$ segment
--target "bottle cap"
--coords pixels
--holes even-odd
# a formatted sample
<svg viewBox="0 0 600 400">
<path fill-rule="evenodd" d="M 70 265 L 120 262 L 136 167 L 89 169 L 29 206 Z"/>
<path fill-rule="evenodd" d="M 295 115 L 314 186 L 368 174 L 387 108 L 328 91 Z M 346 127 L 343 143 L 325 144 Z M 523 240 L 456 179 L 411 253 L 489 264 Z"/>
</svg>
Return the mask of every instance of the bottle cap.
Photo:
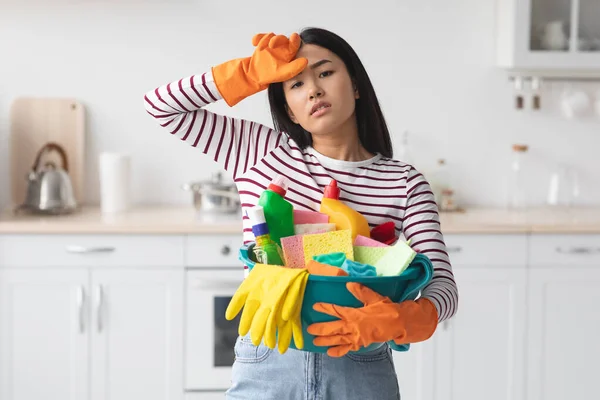
<svg viewBox="0 0 600 400">
<path fill-rule="evenodd" d="M 251 222 L 252 225 L 258 225 L 262 223 L 266 223 L 266 221 L 263 207 L 259 205 L 252 207 L 247 210 L 246 213 Z"/>
<path fill-rule="evenodd" d="M 276 175 L 272 180 L 268 187 L 269 190 L 271 190 L 276 193 L 283 197 L 286 193 L 288 188 L 288 182 L 286 177 L 282 175 Z"/>
<path fill-rule="evenodd" d="M 323 196 L 324 198 L 339 199 L 340 191 L 340 190 L 337 186 L 337 181 L 332 179 L 326 188 L 325 188 Z"/>
<path fill-rule="evenodd" d="M 264 208 L 258 205 L 247 209 L 246 214 L 251 222 L 253 234 L 255 235 L 255 237 L 261 236 L 269 233 L 268 225 L 267 225 L 264 213 Z"/>
</svg>

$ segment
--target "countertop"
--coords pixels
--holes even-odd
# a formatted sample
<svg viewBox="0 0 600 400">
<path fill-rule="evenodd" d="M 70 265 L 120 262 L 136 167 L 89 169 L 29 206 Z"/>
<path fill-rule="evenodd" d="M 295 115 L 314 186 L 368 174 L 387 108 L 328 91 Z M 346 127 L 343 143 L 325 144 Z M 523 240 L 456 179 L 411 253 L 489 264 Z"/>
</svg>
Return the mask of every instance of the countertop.
<svg viewBox="0 0 600 400">
<path fill-rule="evenodd" d="M 214 234 L 241 233 L 242 227 L 241 213 L 230 215 L 199 214 L 190 206 L 139 206 L 125 213 L 112 216 L 103 216 L 98 207 L 84 207 L 73 214 L 60 216 L 49 216 L 15 215 L 10 211 L 6 211 L 0 215 L 0 234 L 96 234 L 109 233 L 132 234 Z M 487 233 L 600 233 L 600 207 L 557 208 L 549 207 L 538 207 L 523 211 L 509 211 L 497 208 L 468 208 L 464 212 L 448 213 L 440 213 L 442 231 L 446 234 Z"/>
</svg>

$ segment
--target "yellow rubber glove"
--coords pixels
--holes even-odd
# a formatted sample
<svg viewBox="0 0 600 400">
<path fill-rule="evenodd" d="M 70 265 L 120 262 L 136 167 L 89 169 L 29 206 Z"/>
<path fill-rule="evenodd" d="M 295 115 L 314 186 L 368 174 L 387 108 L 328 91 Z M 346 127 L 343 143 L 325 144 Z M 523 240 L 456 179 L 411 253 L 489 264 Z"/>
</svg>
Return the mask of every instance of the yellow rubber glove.
<svg viewBox="0 0 600 400">
<path fill-rule="evenodd" d="M 255 48 L 253 56 L 231 60 L 213 67 L 212 71 L 216 86 L 223 98 L 229 106 L 233 106 L 245 98 L 267 88 L 270 83 L 286 81 L 300 73 L 306 66 L 308 61 L 305 57 L 293 60 L 301 44 L 301 39 L 297 33 L 292 34 L 289 39 L 284 35 L 270 34 L 258 34 L 253 37 L 252 43 Z"/>
<path fill-rule="evenodd" d="M 278 317 L 277 323 L 278 333 L 278 350 L 280 354 L 284 354 L 289 347 L 293 335 L 294 342 L 297 349 L 302 349 L 304 345 L 302 329 L 301 314 L 302 305 L 306 286 L 308 281 L 309 273 L 303 273 L 297 278 L 287 292 L 285 304 L 289 306 L 293 304 L 290 308 L 283 307 L 282 312 L 277 313 Z M 271 348 L 274 348 L 274 343 L 270 341 L 267 345 L 272 344 Z M 267 338 L 265 335 L 265 343 L 267 343 Z"/>
<path fill-rule="evenodd" d="M 254 345 L 259 344 L 269 323 L 269 331 L 276 331 L 277 323 L 277 309 L 287 310 L 286 315 L 291 313 L 293 297 L 285 303 L 287 290 L 299 275 L 308 272 L 304 269 L 295 269 L 272 265 L 256 264 L 233 296 L 226 310 L 226 319 L 233 320 L 243 307 L 238 333 L 243 336 L 251 330 L 251 339 Z"/>
</svg>

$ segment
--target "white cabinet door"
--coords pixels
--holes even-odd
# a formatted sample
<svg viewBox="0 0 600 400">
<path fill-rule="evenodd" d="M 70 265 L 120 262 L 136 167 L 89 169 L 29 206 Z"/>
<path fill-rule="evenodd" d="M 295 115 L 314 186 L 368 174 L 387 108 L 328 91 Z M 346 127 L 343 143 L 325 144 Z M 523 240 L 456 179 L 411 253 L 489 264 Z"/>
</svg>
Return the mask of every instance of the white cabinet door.
<svg viewBox="0 0 600 400">
<path fill-rule="evenodd" d="M 495 44 L 499 66 L 518 72 L 548 75 L 576 76 L 580 73 L 596 76 L 600 75 L 600 46 L 598 40 L 600 36 L 600 26 L 597 22 L 600 11 L 600 3 L 596 0 L 497 0 L 495 13 L 497 36 Z"/>
<path fill-rule="evenodd" d="M 560 268 L 542 268 L 532 270 L 530 275 L 529 308 L 528 376 L 529 380 L 528 393 L 528 400 L 598 399 L 598 360 L 600 360 L 600 342 L 598 338 L 600 330 L 600 266 L 593 268 L 580 268 L 574 262 L 572 266 Z"/>
<path fill-rule="evenodd" d="M 412 400 L 433 400 L 434 386 L 434 376 L 432 372 L 434 369 L 434 341 L 431 337 L 428 341 L 412 344 L 408 352 L 401 352 L 393 351 L 394 362 L 397 375 L 401 398 Z"/>
<path fill-rule="evenodd" d="M 87 271 L 59 269 L 19 270 L 8 269 L 0 271 L 0 400 L 29 400 L 50 399 L 83 400 L 88 398 L 88 349 L 89 329 L 88 316 L 89 304 L 88 300 L 89 276 Z"/>
<path fill-rule="evenodd" d="M 183 304 L 184 270 L 139 270 L 121 269 L 119 270 L 96 270 L 92 272 L 93 309 L 92 344 L 92 386 L 91 391 L 93 400 L 129 400 L 133 399 L 156 400 L 171 400 L 183 398 Z"/>
<path fill-rule="evenodd" d="M 451 320 L 441 324 L 434 336 L 436 361 L 435 376 L 435 398 L 439 400 L 523 400 L 525 389 L 524 382 L 525 362 L 526 272 L 526 268 L 482 268 L 458 268 L 454 271 L 459 293 L 458 313 Z"/>
</svg>

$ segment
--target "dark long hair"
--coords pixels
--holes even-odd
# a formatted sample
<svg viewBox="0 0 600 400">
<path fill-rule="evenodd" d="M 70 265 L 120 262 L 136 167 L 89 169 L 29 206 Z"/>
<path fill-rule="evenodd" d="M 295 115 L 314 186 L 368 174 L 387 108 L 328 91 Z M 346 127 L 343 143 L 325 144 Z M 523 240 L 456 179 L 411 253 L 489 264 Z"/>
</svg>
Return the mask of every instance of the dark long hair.
<svg viewBox="0 0 600 400">
<path fill-rule="evenodd" d="M 356 85 L 360 98 L 356 99 L 355 112 L 357 120 L 359 139 L 363 147 L 371 153 L 381 153 L 384 157 L 393 158 L 393 150 L 390 135 L 374 89 L 367 73 L 361 61 L 353 49 L 344 39 L 329 31 L 318 28 L 305 28 L 300 34 L 303 44 L 313 44 L 328 49 L 342 59 L 352 79 Z M 303 149 L 312 145 L 312 136 L 299 125 L 292 122 L 286 110 L 286 102 L 282 83 L 271 83 L 268 88 L 268 95 L 274 127 L 277 131 L 285 132 Z"/>
</svg>

